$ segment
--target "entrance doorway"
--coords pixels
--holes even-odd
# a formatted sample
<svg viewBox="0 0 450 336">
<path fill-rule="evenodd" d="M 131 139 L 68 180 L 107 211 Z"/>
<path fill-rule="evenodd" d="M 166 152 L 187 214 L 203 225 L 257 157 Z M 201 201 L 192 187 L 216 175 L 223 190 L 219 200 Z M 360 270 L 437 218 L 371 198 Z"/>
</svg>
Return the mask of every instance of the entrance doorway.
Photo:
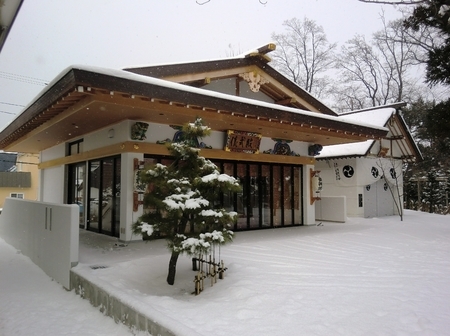
<svg viewBox="0 0 450 336">
<path fill-rule="evenodd" d="M 221 168 L 224 173 L 236 177 L 241 185 L 242 192 L 232 195 L 224 195 L 223 203 L 228 210 L 232 210 L 238 212 L 238 219 L 235 230 L 242 230 L 299 225 L 303 224 L 303 219 L 301 187 L 302 181 L 301 177 L 302 167 L 300 166 L 273 164 L 249 163 L 227 162 L 216 162 Z"/>
<path fill-rule="evenodd" d="M 89 184 L 87 229 L 96 232 L 118 237 L 120 233 L 120 198 L 121 190 L 120 185 L 121 165 L 121 161 L 120 157 L 112 157 L 90 161 L 89 164 Z"/>
<path fill-rule="evenodd" d="M 68 204 L 77 204 L 79 207 L 79 228 L 85 228 L 85 214 L 86 206 L 85 208 L 86 200 L 86 162 L 74 164 L 69 166 L 68 172 L 69 176 L 68 195 Z"/>
</svg>

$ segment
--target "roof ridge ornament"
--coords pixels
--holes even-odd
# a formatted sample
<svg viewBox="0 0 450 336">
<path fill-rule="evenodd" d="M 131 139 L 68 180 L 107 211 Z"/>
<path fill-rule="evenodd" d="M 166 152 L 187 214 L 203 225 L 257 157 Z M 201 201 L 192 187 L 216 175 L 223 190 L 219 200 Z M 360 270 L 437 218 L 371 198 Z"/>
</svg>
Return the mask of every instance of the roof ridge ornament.
<svg viewBox="0 0 450 336">
<path fill-rule="evenodd" d="M 247 72 L 239 74 L 239 77 L 243 78 L 249 85 L 250 90 L 253 92 L 259 92 L 260 86 L 269 83 L 269 80 L 262 76 L 256 71 L 249 71 L 251 72 Z"/>
</svg>

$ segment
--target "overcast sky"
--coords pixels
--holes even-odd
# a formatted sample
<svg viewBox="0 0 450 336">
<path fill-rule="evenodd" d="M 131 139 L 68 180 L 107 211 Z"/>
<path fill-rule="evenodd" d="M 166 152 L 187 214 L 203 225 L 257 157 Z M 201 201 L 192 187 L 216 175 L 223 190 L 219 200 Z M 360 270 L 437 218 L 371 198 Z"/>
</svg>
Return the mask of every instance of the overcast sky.
<svg viewBox="0 0 450 336">
<path fill-rule="evenodd" d="M 203 5 L 198 5 L 195 0 L 79 0 L 75 1 L 47 0 L 24 0 L 22 7 L 0 55 L 0 130 L 12 121 L 51 80 L 70 65 L 79 64 L 119 69 L 129 66 L 151 64 L 197 61 L 227 57 L 233 52 L 239 53 L 259 47 L 270 42 L 272 33 L 283 33 L 282 22 L 295 17 L 301 19 L 307 17 L 323 27 L 330 42 L 338 42 L 340 46 L 356 34 L 362 34 L 369 38 L 372 33 L 382 28 L 380 14 L 383 9 L 387 18 L 392 19 L 401 17 L 396 7 L 385 5 L 364 4 L 356 0 L 266 0 L 265 5 L 256 0 L 211 0 Z"/>
</svg>

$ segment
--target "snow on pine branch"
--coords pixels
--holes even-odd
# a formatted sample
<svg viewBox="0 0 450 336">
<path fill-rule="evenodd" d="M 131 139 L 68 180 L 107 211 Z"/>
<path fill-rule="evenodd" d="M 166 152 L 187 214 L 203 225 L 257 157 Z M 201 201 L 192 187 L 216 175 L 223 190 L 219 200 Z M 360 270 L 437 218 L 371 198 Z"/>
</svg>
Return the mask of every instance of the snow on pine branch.
<svg viewBox="0 0 450 336">
<path fill-rule="evenodd" d="M 178 246 L 174 246 L 174 251 L 181 253 L 186 253 L 189 255 L 196 255 L 209 253 L 213 245 L 218 244 L 224 244 L 228 241 L 232 240 L 234 232 L 227 230 L 219 231 L 215 230 L 211 232 L 201 233 L 197 238 L 191 237 L 187 237 L 182 234 L 178 234 L 177 238 L 181 240 Z"/>
<path fill-rule="evenodd" d="M 233 177 L 226 174 L 219 174 L 219 172 L 218 171 L 214 171 L 213 173 L 203 176 L 201 179 L 203 183 L 209 183 L 215 181 L 224 182 L 228 183 L 233 184 L 237 183 L 237 179 Z"/>
<path fill-rule="evenodd" d="M 198 195 L 195 191 L 190 191 L 184 194 L 173 194 L 166 197 L 162 202 L 171 210 L 178 210 L 195 209 L 208 206 L 210 202 L 202 197 L 193 197 Z"/>
</svg>

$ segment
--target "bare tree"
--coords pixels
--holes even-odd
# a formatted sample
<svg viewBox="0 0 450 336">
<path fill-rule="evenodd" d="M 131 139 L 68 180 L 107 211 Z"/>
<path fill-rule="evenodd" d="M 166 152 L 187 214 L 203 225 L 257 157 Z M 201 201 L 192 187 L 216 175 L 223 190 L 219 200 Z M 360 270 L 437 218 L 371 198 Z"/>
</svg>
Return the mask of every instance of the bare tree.
<svg viewBox="0 0 450 336">
<path fill-rule="evenodd" d="M 391 194 L 395 206 L 401 221 L 403 221 L 403 186 L 402 182 L 397 175 L 396 171 L 400 170 L 402 165 L 401 161 L 396 162 L 394 159 L 390 159 L 388 162 L 384 162 L 380 159 L 377 163 L 377 166 L 382 170 L 383 176 L 386 182 L 386 184 Z M 390 175 L 392 182 L 390 182 L 386 174 Z"/>
<path fill-rule="evenodd" d="M 317 25 L 315 21 L 305 18 L 301 21 L 295 18 L 284 21 L 283 25 L 287 32 L 280 34 L 272 34 L 272 39 L 277 43 L 277 49 L 273 54 L 273 59 L 275 67 L 281 72 L 307 91 L 314 94 L 319 97 L 328 83 L 327 77 L 323 75 L 326 71 L 332 68 L 334 61 L 334 51 L 337 45 L 336 43 L 330 44 L 328 41 L 322 26 Z"/>
<path fill-rule="evenodd" d="M 410 42 L 401 20 L 386 22 L 382 15 L 383 29 L 375 33 L 372 40 L 368 42 L 363 36 L 357 35 L 343 46 L 337 58 L 337 66 L 340 70 L 340 88 L 337 92 L 339 105 L 338 110 L 354 104 L 354 98 L 346 93 L 358 94 L 358 103 L 360 107 L 377 106 L 400 101 L 416 99 L 417 93 L 422 93 L 417 84 L 423 78 L 419 75 L 424 71 L 420 66 L 419 46 Z"/>
<path fill-rule="evenodd" d="M 393 69 L 385 67 L 380 56 L 374 48 L 366 41 L 364 36 L 357 35 L 345 44 L 341 49 L 341 53 L 337 58 L 337 65 L 341 72 L 341 82 L 343 87 L 353 87 L 352 92 L 357 91 L 364 92 L 364 96 L 359 96 L 365 100 L 364 107 L 371 106 L 383 105 L 387 104 L 392 97 Z M 356 87 L 362 88 L 358 91 Z"/>
<path fill-rule="evenodd" d="M 392 84 L 396 95 L 395 100 L 400 101 L 410 99 L 415 86 L 414 79 L 410 76 L 412 68 L 417 68 L 420 63 L 421 53 L 417 45 L 409 41 L 409 36 L 404 28 L 402 20 L 397 20 L 387 23 L 382 15 L 383 29 L 374 34 L 374 43 L 379 51 L 385 66 L 389 67 L 393 71 Z"/>
</svg>

